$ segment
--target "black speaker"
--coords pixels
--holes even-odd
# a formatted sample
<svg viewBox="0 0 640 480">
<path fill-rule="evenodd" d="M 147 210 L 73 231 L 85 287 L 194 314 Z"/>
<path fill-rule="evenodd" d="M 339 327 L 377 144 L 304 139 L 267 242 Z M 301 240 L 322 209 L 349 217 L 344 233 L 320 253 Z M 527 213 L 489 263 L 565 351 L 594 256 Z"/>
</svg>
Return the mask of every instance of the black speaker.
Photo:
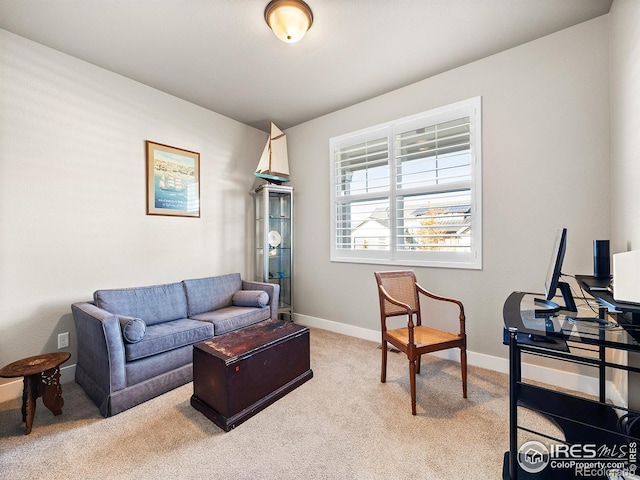
<svg viewBox="0 0 640 480">
<path fill-rule="evenodd" d="M 609 240 L 594 240 L 593 243 L 594 271 L 594 277 L 599 278 L 610 278 L 610 251 Z"/>
</svg>

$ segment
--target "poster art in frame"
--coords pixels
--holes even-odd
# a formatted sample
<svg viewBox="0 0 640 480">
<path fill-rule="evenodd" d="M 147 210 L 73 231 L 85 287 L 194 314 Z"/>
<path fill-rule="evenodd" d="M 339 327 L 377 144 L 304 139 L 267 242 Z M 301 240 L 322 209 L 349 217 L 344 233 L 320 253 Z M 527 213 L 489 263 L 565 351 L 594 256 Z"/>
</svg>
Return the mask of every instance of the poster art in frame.
<svg viewBox="0 0 640 480">
<path fill-rule="evenodd" d="M 147 215 L 183 216 L 188 217 L 200 217 L 200 199 L 199 176 L 200 157 L 199 153 L 153 142 L 146 140 L 147 171 Z"/>
</svg>

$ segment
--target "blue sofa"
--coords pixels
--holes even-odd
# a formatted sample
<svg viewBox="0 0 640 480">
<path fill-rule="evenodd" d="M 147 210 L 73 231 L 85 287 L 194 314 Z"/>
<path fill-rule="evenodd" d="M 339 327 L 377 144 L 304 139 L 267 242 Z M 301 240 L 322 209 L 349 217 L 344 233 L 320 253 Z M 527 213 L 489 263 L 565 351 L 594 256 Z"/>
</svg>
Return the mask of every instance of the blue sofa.
<svg viewBox="0 0 640 480">
<path fill-rule="evenodd" d="M 277 319 L 279 284 L 243 281 L 239 273 L 189 280 L 162 285 L 96 291 L 92 302 L 74 303 L 71 307 L 77 332 L 78 352 L 75 378 L 98 407 L 102 415 L 106 417 L 114 415 L 186 383 L 192 381 L 193 344 L 269 319 Z"/>
</svg>

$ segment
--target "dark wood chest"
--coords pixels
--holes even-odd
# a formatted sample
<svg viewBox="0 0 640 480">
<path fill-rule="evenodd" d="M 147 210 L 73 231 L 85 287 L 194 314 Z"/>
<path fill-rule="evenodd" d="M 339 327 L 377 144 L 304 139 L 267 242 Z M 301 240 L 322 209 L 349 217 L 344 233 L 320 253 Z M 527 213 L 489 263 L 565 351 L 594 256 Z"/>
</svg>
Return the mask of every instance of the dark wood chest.
<svg viewBox="0 0 640 480">
<path fill-rule="evenodd" d="M 232 332 L 194 345 L 193 378 L 194 392 L 190 404 L 227 432 L 251 417 L 311 378 L 313 374 L 310 365 L 309 329 L 294 323 L 269 320 L 256 325 Z"/>
</svg>

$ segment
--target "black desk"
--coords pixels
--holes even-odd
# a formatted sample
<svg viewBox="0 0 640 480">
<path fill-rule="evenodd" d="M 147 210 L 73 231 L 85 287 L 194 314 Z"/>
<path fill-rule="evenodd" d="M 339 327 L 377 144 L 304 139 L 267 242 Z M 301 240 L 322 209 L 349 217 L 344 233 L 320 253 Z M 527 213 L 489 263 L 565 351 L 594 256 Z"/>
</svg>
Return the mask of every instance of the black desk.
<svg viewBox="0 0 640 480">
<path fill-rule="evenodd" d="M 606 290 L 590 289 L 588 280 L 593 278 L 592 276 L 576 275 L 576 280 L 581 288 L 596 299 L 602 305 L 615 311 L 620 313 L 617 317 L 616 321 L 626 329 L 636 340 L 640 342 L 640 305 L 620 302 L 615 301 L 612 294 Z"/>
<path fill-rule="evenodd" d="M 515 328 L 518 332 L 518 342 L 557 350 L 568 351 L 567 342 L 573 342 L 619 349 L 640 351 L 640 344 L 635 338 L 640 332 L 640 321 L 634 325 L 634 319 L 625 314 L 619 314 L 601 309 L 597 312 L 584 307 L 578 313 L 561 310 L 555 313 L 537 313 L 541 307 L 535 303 L 535 298 L 539 298 L 543 295 L 523 292 L 513 292 L 504 303 L 503 313 L 505 329 Z M 605 328 L 597 322 L 601 318 L 611 322 L 611 328 Z M 545 342 L 538 342 L 528 339 L 529 335 L 545 338 Z M 505 344 L 509 342 L 505 334 Z M 635 310 L 637 307 L 627 306 Z"/>
<path fill-rule="evenodd" d="M 580 313 L 562 311 L 548 314 L 535 314 L 540 307 L 533 302 L 538 295 L 515 291 L 507 299 L 504 305 L 505 343 L 509 343 L 510 393 L 510 447 L 505 456 L 503 478 L 514 480 L 518 478 L 576 478 L 572 470 L 552 469 L 549 464 L 543 472 L 532 474 L 523 470 L 517 460 L 518 407 L 524 407 L 545 415 L 564 432 L 566 443 L 572 445 L 590 443 L 601 445 L 621 445 L 638 439 L 618 433 L 617 427 L 618 417 L 616 410 L 627 414 L 627 409 L 605 403 L 606 369 L 613 368 L 636 372 L 640 369 L 608 361 L 606 353 L 608 349 L 640 352 L 640 343 L 629 332 L 635 333 L 633 321 L 617 322 L 626 318 L 625 314 L 612 314 L 601 308 L 597 313 L 582 309 Z M 597 369 L 600 388 L 598 401 L 523 382 L 521 376 L 521 358 L 523 353 L 591 366 Z M 598 322 L 599 317 L 612 323 Z M 608 478 L 605 476 L 592 476 L 589 478 Z M 560 439 L 550 439 L 562 444 Z M 536 337 L 544 341 L 535 341 Z M 620 325 L 625 322 L 625 329 Z"/>
</svg>

